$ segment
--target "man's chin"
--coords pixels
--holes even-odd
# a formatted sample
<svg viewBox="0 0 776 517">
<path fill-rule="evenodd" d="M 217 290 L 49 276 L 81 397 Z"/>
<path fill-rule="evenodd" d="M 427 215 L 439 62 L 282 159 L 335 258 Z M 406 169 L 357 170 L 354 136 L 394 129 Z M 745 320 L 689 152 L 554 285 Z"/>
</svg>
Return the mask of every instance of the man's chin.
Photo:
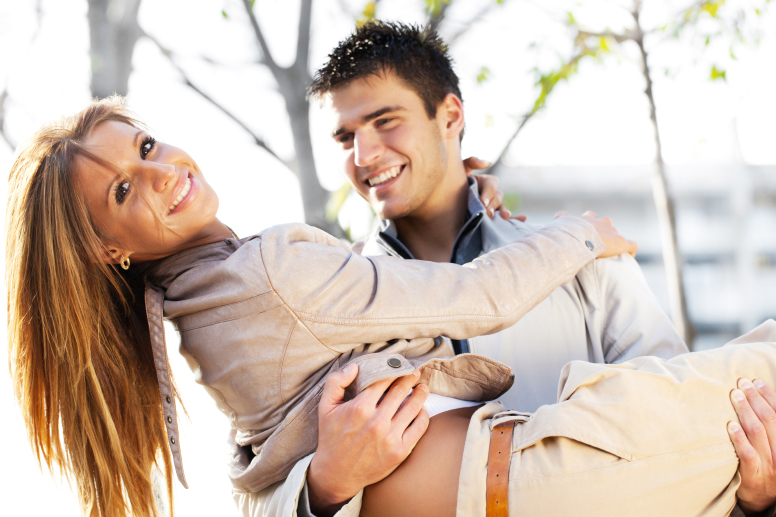
<svg viewBox="0 0 776 517">
<path fill-rule="evenodd" d="M 396 206 L 384 203 L 380 203 L 376 205 L 374 203 L 372 207 L 380 219 L 387 220 L 400 219 L 398 218 L 406 217 L 411 211 L 407 206 Z"/>
</svg>

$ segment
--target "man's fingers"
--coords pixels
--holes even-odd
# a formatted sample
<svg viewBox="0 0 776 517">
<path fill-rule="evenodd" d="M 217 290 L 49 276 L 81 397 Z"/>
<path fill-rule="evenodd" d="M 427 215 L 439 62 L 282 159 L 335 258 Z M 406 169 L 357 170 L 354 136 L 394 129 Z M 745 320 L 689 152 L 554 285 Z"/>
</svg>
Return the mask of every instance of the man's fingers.
<svg viewBox="0 0 776 517">
<path fill-rule="evenodd" d="M 596 213 L 592 211 L 587 211 L 582 214 L 582 217 L 589 217 L 596 218 L 598 217 Z M 611 220 L 609 220 L 609 223 L 611 223 Z M 556 216 L 557 218 L 557 213 Z M 569 214 L 564 214 L 567 215 Z"/>
<path fill-rule="evenodd" d="M 527 220 L 527 216 L 525 215 L 517 215 L 513 217 L 513 218 L 518 220 L 522 222 L 524 222 Z"/>
<path fill-rule="evenodd" d="M 739 389 L 736 389 L 731 392 L 731 399 L 742 426 L 750 442 L 755 449 L 769 447 L 767 432 L 764 425 L 752 408 L 747 399 L 743 391 Z"/>
<path fill-rule="evenodd" d="M 402 438 L 403 443 L 407 451 L 408 456 L 409 454 L 426 431 L 430 421 L 429 413 L 423 408 L 422 408 L 410 426 L 404 432 Z"/>
<path fill-rule="evenodd" d="M 395 414 L 391 423 L 403 432 L 413 421 L 419 414 L 423 407 L 423 405 L 428 397 L 429 391 L 426 385 L 420 384 L 415 387 L 412 394 L 406 402 Z"/>
<path fill-rule="evenodd" d="M 748 402 L 759 421 L 764 427 L 769 443 L 768 451 L 776 446 L 776 412 L 770 404 L 760 393 L 753 383 L 747 379 L 740 379 L 738 384 L 740 389 L 744 392 Z M 773 456 L 775 451 L 769 456 Z"/>
<path fill-rule="evenodd" d="M 386 392 L 384 397 L 378 407 L 378 411 L 381 415 L 390 419 L 398 410 L 401 405 L 410 393 L 411 389 L 417 382 L 420 376 L 420 372 L 416 371 L 414 373 L 397 378 Z"/>
<path fill-rule="evenodd" d="M 502 205 L 499 209 L 499 214 L 503 219 L 507 220 L 511 218 L 511 212 Z"/>
<path fill-rule="evenodd" d="M 741 426 L 737 423 L 731 421 L 728 425 L 727 430 L 741 463 L 740 468 L 743 471 L 756 469 L 757 454 L 754 448 L 749 441 Z"/>
<path fill-rule="evenodd" d="M 358 366 L 354 364 L 348 364 L 346 367 L 329 375 L 325 382 L 319 406 L 323 410 L 327 410 L 334 406 L 343 402 L 345 390 L 355 379 L 358 373 Z"/>
<path fill-rule="evenodd" d="M 562 210 L 557 212 L 556 212 L 554 216 L 554 219 L 556 219 L 560 217 L 567 216 L 569 215 L 568 212 Z"/>
<path fill-rule="evenodd" d="M 757 379 L 753 381 L 753 383 L 761 394 L 774 410 L 776 410 L 776 392 L 768 384 L 761 380 Z"/>
</svg>

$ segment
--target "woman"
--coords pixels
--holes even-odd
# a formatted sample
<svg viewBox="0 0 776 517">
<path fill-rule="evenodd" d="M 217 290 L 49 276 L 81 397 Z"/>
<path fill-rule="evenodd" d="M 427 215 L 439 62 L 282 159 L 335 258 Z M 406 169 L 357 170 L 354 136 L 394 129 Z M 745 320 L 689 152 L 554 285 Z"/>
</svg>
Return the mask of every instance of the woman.
<svg viewBox="0 0 776 517">
<path fill-rule="evenodd" d="M 379 379 L 398 377 L 418 369 L 432 393 L 476 401 L 490 401 L 512 385 L 508 368 L 484 358 L 461 356 L 451 360 L 447 346 L 436 335 L 464 338 L 508 326 L 557 286 L 565 283 L 604 246 L 592 226 L 575 219 L 562 220 L 528 240 L 507 246 L 469 268 L 357 257 L 336 239 L 302 225 L 279 227 L 239 241 L 215 216 L 218 200 L 192 159 L 181 150 L 155 142 L 115 99 L 95 103 L 72 119 L 40 131 L 21 152 L 11 172 L 8 239 L 9 337 L 13 372 L 33 445 L 49 465 L 62 464 L 76 478 L 84 512 L 91 515 L 154 515 L 150 471 L 160 447 L 170 491 L 173 462 L 184 485 L 177 432 L 174 393 L 167 366 L 161 315 L 172 318 L 182 335 L 182 353 L 237 431 L 238 453 L 249 457 L 248 467 L 232 475 L 236 487 L 256 492 L 283 478 L 297 460 L 315 450 L 317 431 L 316 407 L 326 375 L 354 362 L 361 369 L 353 387 L 356 392 Z M 512 297 L 495 299 L 503 283 L 519 284 Z"/>
</svg>

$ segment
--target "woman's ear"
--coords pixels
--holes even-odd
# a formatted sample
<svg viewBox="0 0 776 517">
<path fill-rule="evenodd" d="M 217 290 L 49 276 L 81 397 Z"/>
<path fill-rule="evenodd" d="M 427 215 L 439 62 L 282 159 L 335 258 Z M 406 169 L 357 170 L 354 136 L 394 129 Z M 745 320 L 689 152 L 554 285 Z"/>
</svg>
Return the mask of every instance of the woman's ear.
<svg viewBox="0 0 776 517">
<path fill-rule="evenodd" d="M 121 263 L 124 258 L 129 258 L 129 252 L 118 247 L 114 245 L 106 245 L 104 243 L 101 247 L 101 258 L 104 263 L 109 264 L 117 264 Z"/>
<path fill-rule="evenodd" d="M 448 93 L 443 100 L 438 109 L 438 114 L 441 115 L 444 126 L 443 130 L 445 138 L 450 139 L 458 139 L 464 128 L 465 123 L 462 102 L 459 97 L 452 93 Z"/>
</svg>

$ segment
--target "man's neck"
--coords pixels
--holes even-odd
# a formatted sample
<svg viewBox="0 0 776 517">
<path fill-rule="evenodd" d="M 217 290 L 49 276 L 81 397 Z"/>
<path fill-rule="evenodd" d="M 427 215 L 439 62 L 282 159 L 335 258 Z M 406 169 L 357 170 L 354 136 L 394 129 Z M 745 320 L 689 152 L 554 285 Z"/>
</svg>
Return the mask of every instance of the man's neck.
<svg viewBox="0 0 776 517">
<path fill-rule="evenodd" d="M 458 234 L 466 222 L 469 191 L 468 181 L 464 178 L 463 183 L 459 182 L 444 197 L 443 202 L 421 209 L 410 215 L 393 221 L 396 226 L 398 237 L 416 259 L 438 262 L 449 262 Z"/>
</svg>

